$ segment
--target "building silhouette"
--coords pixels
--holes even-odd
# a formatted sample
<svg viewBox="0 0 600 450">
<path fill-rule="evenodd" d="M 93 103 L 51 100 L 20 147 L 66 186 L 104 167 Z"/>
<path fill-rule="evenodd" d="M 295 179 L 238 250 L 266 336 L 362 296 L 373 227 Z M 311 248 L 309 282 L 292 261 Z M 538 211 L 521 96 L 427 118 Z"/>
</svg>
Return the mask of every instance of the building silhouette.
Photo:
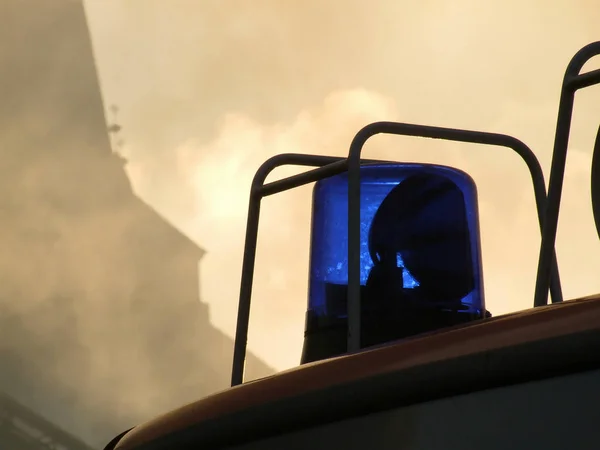
<svg viewBox="0 0 600 450">
<path fill-rule="evenodd" d="M 234 342 L 210 323 L 208 306 L 200 301 L 198 266 L 204 251 L 134 194 L 124 169 L 125 161 L 111 150 L 84 11 L 80 0 L 3 0 L 0 4 L 0 60 L 2 64 L 0 120 L 0 345 L 0 449 L 9 445 L 1 439 L 21 439 L 20 444 L 10 441 L 10 449 L 35 448 L 35 436 L 50 436 L 70 442 L 63 448 L 86 448 L 77 439 L 99 449 L 117 432 L 162 412 L 228 386 Z M 254 378 L 270 374 L 272 370 L 252 354 L 248 356 L 247 371 Z M 36 424 L 17 429 L 18 414 Z M 29 439 L 22 436 L 23 429 L 30 431 Z"/>
</svg>

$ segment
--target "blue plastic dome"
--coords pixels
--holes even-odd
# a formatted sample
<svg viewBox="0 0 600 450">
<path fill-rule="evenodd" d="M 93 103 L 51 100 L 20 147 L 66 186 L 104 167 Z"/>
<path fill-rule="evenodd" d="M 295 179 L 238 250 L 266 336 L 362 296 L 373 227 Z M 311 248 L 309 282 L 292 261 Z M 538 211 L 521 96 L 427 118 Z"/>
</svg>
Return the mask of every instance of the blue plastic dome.
<svg viewBox="0 0 600 450">
<path fill-rule="evenodd" d="M 398 316 L 397 327 L 412 328 L 405 322 L 412 316 L 417 323 L 427 314 L 453 314 L 452 319 L 424 321 L 428 324 L 404 332 L 399 329 L 397 335 L 413 334 L 443 325 L 485 316 L 476 185 L 470 176 L 459 170 L 442 166 L 422 164 L 378 164 L 361 166 L 361 269 L 360 273 L 362 320 L 389 321 Z M 318 181 L 313 189 L 313 205 L 307 334 L 347 318 L 348 252 L 348 176 L 344 173 Z"/>
</svg>

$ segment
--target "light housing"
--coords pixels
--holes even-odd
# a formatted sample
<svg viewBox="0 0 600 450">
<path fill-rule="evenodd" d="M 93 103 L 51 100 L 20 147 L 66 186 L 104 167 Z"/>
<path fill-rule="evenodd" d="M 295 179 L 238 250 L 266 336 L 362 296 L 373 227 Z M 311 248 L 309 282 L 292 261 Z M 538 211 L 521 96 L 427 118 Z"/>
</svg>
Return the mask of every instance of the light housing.
<svg viewBox="0 0 600 450">
<path fill-rule="evenodd" d="M 361 348 L 486 317 L 484 300 L 476 185 L 471 177 L 462 171 L 444 166 L 424 164 L 374 164 L 361 166 L 360 218 L 361 222 L 360 274 L 361 294 Z M 309 296 L 302 363 L 313 361 L 345 353 L 347 349 L 348 227 L 348 176 L 346 172 L 317 182 L 313 190 Z"/>
</svg>

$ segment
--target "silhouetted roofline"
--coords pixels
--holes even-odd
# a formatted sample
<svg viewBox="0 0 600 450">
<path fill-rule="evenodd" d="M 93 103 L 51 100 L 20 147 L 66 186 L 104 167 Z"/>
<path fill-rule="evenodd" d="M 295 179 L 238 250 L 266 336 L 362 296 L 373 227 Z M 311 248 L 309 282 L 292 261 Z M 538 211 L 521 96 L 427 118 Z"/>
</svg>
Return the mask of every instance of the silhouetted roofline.
<svg viewBox="0 0 600 450">
<path fill-rule="evenodd" d="M 134 193 L 132 194 L 136 202 L 144 209 L 156 219 L 156 222 L 162 224 L 162 226 L 169 229 L 173 235 L 177 237 L 183 245 L 192 249 L 198 254 L 199 260 L 208 252 L 189 237 L 175 225 L 150 205 Z"/>
</svg>

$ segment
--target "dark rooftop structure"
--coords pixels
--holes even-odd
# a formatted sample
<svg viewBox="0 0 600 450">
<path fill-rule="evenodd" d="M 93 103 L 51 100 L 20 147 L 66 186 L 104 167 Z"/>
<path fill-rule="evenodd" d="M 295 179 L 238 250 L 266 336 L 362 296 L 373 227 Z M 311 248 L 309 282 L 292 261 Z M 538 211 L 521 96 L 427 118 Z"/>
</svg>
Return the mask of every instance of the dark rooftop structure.
<svg viewBox="0 0 600 450">
<path fill-rule="evenodd" d="M 0 448 L 39 449 L 31 436 L 51 436 L 65 448 L 100 447 L 124 428 L 228 386 L 234 342 L 210 323 L 208 306 L 200 301 L 198 267 L 204 251 L 134 194 L 125 172 L 125 161 L 111 150 L 84 11 L 80 0 L 2 0 L 0 7 L 0 48 L 2 99 L 0 103 L 0 249 L 0 416 Z M 251 354 L 247 363 L 249 377 L 257 378 L 273 371 Z M 30 421 L 28 438 L 14 427 L 19 415 Z M 7 440 L 20 435 L 20 444 Z"/>
</svg>

